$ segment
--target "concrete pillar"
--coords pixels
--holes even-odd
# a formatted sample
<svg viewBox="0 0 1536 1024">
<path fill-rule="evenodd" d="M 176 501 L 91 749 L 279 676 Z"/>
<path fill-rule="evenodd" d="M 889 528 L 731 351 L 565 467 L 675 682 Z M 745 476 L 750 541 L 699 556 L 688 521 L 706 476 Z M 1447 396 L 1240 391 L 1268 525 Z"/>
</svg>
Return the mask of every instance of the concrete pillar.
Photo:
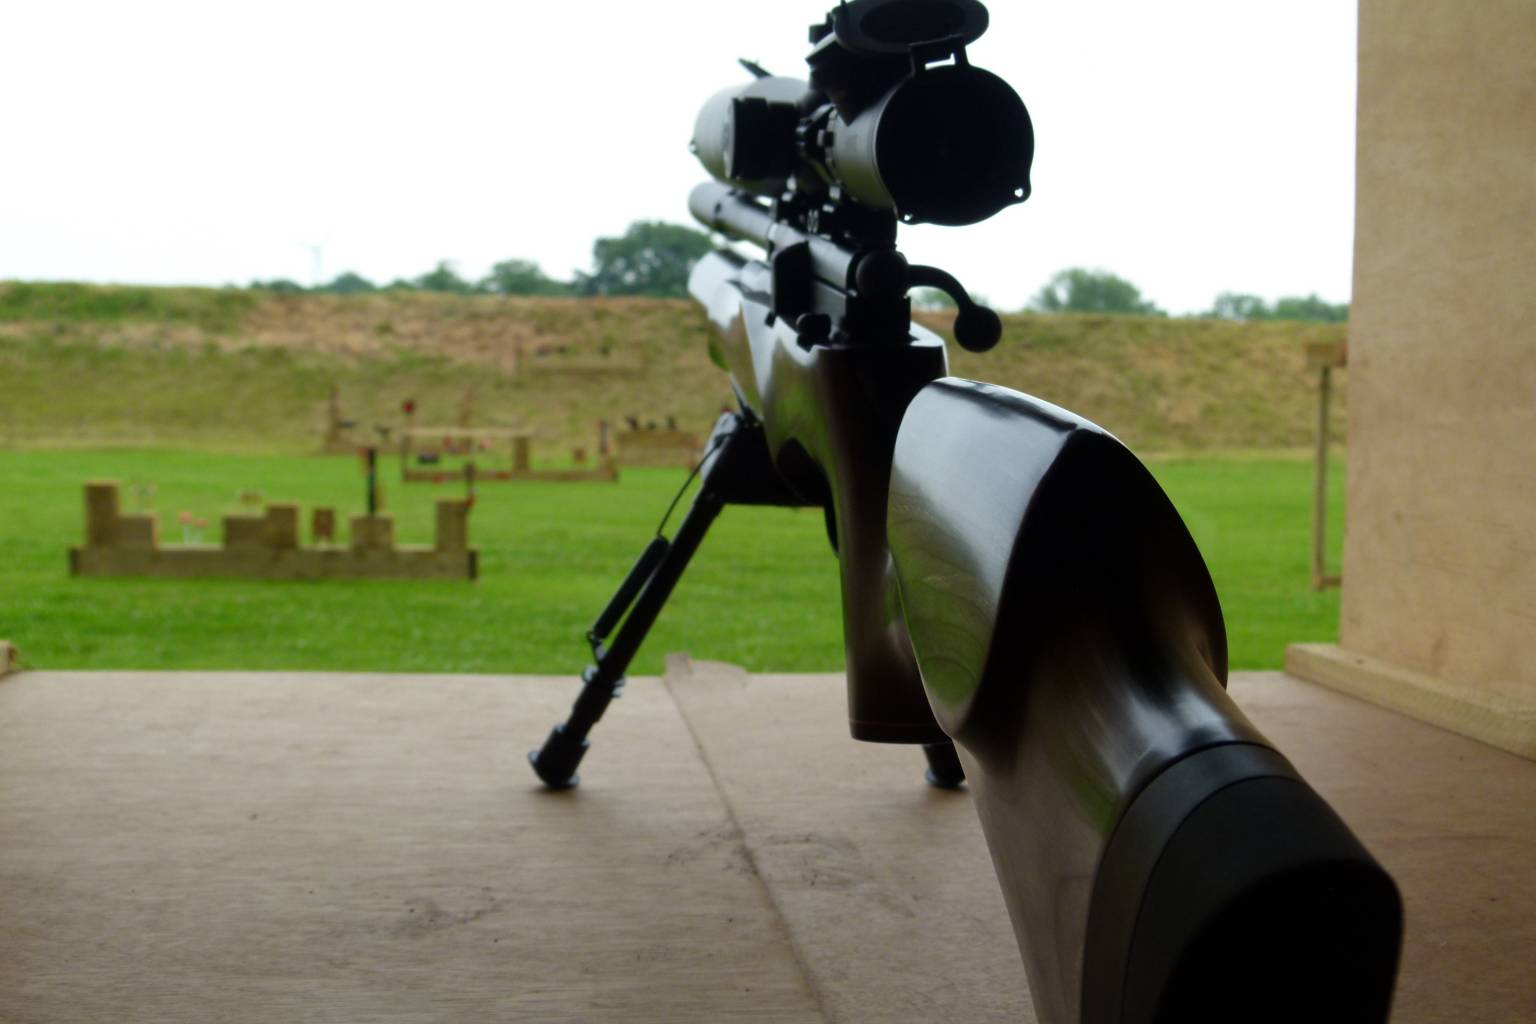
<svg viewBox="0 0 1536 1024">
<path fill-rule="evenodd" d="M 1526 0 L 1488 0 L 1464 6 L 1414 0 L 1361 0 L 1355 275 L 1350 328 L 1348 487 L 1340 646 L 1330 650 L 1295 650 L 1287 663 L 1300 673 L 1517 752 L 1536 757 L 1536 662 L 1529 642 L 1536 615 L 1536 298 L 1536 72 L 1536 6 Z"/>
</svg>

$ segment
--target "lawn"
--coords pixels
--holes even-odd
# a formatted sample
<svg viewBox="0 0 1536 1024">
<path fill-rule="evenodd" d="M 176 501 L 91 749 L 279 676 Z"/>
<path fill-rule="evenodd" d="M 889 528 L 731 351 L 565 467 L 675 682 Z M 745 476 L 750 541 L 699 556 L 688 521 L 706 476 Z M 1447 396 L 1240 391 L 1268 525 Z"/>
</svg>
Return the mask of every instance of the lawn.
<svg viewBox="0 0 1536 1024">
<path fill-rule="evenodd" d="M 81 538 L 84 480 L 117 479 L 123 483 L 125 511 L 136 511 L 141 500 L 160 515 L 163 542 L 182 538 L 176 515 L 184 509 L 216 525 L 219 515 L 240 510 L 240 492 L 258 490 L 269 500 L 334 505 L 342 517 L 361 511 L 364 487 L 356 459 L 155 450 L 12 450 L 0 454 L 0 636 L 17 642 L 28 666 L 41 668 L 292 669 L 575 674 L 588 660 L 581 635 L 649 536 L 684 475 L 680 470 L 626 470 L 619 484 L 483 484 L 473 516 L 470 536 L 482 553 L 479 582 L 300 582 L 236 580 L 70 579 L 65 550 Z M 718 521 L 633 667 L 636 674 L 656 674 L 666 652 L 681 650 L 763 671 L 836 671 L 842 659 L 836 568 L 818 511 L 731 507 Z M 1278 668 L 1287 642 L 1336 639 L 1339 595 L 1309 590 L 1311 463 L 1282 455 L 1230 455 L 1154 461 L 1151 467 L 1185 516 L 1211 567 L 1226 611 L 1233 668 Z M 432 500 L 456 489 L 394 482 L 386 472 L 386 501 L 402 543 L 430 541 Z M 1332 564 L 1337 565 L 1342 519 L 1342 469 L 1335 466 L 1332 489 Z"/>
</svg>

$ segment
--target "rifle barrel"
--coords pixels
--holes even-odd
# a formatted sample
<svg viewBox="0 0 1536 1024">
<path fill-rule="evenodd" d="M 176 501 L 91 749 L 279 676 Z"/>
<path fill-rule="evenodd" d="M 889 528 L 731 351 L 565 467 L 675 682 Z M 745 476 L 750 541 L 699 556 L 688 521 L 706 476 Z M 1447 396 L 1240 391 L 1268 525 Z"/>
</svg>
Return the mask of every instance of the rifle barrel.
<svg viewBox="0 0 1536 1024">
<path fill-rule="evenodd" d="M 769 246 L 769 234 L 775 223 L 771 211 L 754 199 L 718 182 L 705 182 L 695 187 L 689 195 L 689 211 L 705 227 L 757 245 L 766 250 Z"/>
</svg>

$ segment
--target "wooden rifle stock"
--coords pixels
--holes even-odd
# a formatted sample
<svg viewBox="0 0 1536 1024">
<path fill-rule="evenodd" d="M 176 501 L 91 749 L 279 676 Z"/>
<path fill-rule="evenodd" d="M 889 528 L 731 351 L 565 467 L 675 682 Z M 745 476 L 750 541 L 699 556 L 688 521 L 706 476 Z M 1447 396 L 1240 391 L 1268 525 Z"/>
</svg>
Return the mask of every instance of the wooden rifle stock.
<svg viewBox="0 0 1536 1024">
<path fill-rule="evenodd" d="M 1194 542 L 1150 473 L 1115 438 L 1071 413 L 1008 389 L 950 378 L 927 385 L 908 406 L 893 460 L 888 530 L 905 616 L 932 709 L 960 752 L 1019 942 L 1040 1021 L 1097 1024 L 1218 1020 L 1384 1021 L 1389 1011 L 1401 931 L 1401 904 L 1393 882 L 1339 820 L 1227 697 L 1225 632 L 1216 593 Z"/>
</svg>

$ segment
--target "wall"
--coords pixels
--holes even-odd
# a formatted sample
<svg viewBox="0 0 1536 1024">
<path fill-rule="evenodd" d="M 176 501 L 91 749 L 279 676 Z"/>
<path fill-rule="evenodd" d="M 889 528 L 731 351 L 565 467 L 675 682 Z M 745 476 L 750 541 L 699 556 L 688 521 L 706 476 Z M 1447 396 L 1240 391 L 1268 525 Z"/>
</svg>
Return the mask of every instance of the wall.
<svg viewBox="0 0 1536 1024">
<path fill-rule="evenodd" d="M 1536 5 L 1526 0 L 1482 0 L 1472 5 L 1428 0 L 1361 0 L 1355 273 L 1350 336 L 1351 409 L 1341 648 L 1380 669 L 1418 674 L 1429 688 L 1527 716 L 1536 704 L 1536 188 Z"/>
</svg>

